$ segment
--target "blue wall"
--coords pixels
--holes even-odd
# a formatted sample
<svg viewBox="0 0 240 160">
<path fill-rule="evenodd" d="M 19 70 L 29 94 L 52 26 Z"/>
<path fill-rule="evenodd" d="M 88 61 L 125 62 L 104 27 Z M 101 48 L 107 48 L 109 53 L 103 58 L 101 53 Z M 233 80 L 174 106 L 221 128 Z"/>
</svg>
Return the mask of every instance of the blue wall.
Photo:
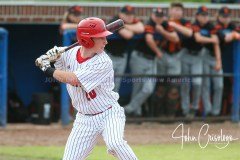
<svg viewBox="0 0 240 160">
<path fill-rule="evenodd" d="M 8 76 L 9 74 L 8 89 L 10 91 L 16 91 L 19 96 L 24 103 L 25 106 L 29 105 L 31 101 L 32 95 L 35 92 L 43 92 L 48 91 L 50 82 L 46 84 L 45 79 L 46 81 L 44 74 L 36 67 L 34 63 L 36 58 L 47 51 L 47 50 L 51 48 L 55 45 L 61 45 L 61 37 L 58 31 L 58 25 L 1 25 L 9 31 L 9 41 L 8 64 Z"/>
<path fill-rule="evenodd" d="M 6 29 L 0 28 L 0 126 L 6 127 L 7 117 L 6 118 L 7 111 L 7 57 L 8 39 L 8 33 Z"/>
</svg>

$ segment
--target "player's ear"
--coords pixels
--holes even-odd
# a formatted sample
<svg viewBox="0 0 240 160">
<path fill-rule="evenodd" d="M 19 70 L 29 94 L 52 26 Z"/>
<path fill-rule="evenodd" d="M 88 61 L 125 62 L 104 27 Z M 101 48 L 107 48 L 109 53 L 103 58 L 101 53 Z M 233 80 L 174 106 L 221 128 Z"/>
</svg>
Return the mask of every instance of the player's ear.
<svg viewBox="0 0 240 160">
<path fill-rule="evenodd" d="M 94 45 L 94 40 L 93 42 L 92 38 L 88 37 L 81 37 L 79 41 L 79 43 L 83 46 L 87 48 L 92 48 Z"/>
</svg>

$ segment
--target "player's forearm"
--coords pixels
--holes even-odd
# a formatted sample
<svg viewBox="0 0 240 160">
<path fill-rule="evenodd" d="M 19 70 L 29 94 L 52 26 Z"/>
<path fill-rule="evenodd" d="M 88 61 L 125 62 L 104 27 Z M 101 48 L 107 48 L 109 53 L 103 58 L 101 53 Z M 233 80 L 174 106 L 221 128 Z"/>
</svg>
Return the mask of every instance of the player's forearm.
<svg viewBox="0 0 240 160">
<path fill-rule="evenodd" d="M 176 24 L 171 27 L 175 27 L 174 28 L 176 31 L 181 33 L 182 34 L 187 37 L 191 37 L 193 33 L 192 29 L 186 27 L 175 23 Z"/>
<path fill-rule="evenodd" d="M 122 37 L 127 40 L 131 39 L 134 35 L 135 34 L 131 31 L 124 28 L 122 29 L 118 32 L 121 36 Z"/>
<path fill-rule="evenodd" d="M 144 25 L 140 22 L 139 22 L 135 24 L 125 24 L 125 28 L 135 33 L 136 34 L 140 34 L 144 32 Z"/>
<path fill-rule="evenodd" d="M 146 38 L 146 42 L 147 44 L 151 49 L 157 56 L 161 56 L 162 54 L 160 50 L 154 40 L 152 36 L 148 36 L 147 34 Z"/>
<path fill-rule="evenodd" d="M 162 36 L 168 40 L 168 41 L 175 42 L 176 43 L 180 41 L 179 37 L 176 32 L 169 32 L 165 30 L 162 30 L 161 32 Z"/>
<path fill-rule="evenodd" d="M 154 43 L 148 43 L 148 45 L 151 49 L 152 50 L 153 50 L 156 55 L 161 56 L 162 53 L 161 52 L 157 45 Z"/>
<path fill-rule="evenodd" d="M 73 86 L 80 85 L 80 83 L 78 79 L 74 73 L 70 72 L 63 71 L 59 70 L 55 70 L 53 74 L 53 77 L 59 81 L 63 83 L 65 83 L 73 85 Z"/>
<path fill-rule="evenodd" d="M 61 29 L 63 30 L 70 29 L 76 29 L 77 28 L 77 24 L 73 23 L 65 23 L 61 25 Z"/>
<path fill-rule="evenodd" d="M 221 52 L 219 44 L 213 44 L 214 48 L 214 53 L 216 60 L 217 61 L 221 61 Z"/>
<path fill-rule="evenodd" d="M 195 36 L 194 34 L 196 42 L 199 43 L 205 44 L 214 43 L 214 38 L 212 37 L 207 37 L 203 36 L 199 33 L 195 33 Z"/>
<path fill-rule="evenodd" d="M 224 40 L 226 43 L 232 42 L 232 41 L 236 40 L 240 40 L 240 34 L 235 31 L 234 31 L 230 33 L 225 35 Z"/>
</svg>

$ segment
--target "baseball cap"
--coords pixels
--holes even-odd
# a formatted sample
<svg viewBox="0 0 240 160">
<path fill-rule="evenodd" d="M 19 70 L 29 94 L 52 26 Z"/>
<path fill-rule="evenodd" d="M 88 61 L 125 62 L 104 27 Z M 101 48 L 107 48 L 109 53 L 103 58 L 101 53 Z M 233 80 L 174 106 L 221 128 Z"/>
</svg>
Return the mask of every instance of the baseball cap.
<svg viewBox="0 0 240 160">
<path fill-rule="evenodd" d="M 135 14 L 134 7 L 133 7 L 129 5 L 127 5 L 123 6 L 120 10 L 120 12 L 127 14 Z"/>
<path fill-rule="evenodd" d="M 153 13 L 158 17 L 163 17 L 165 14 L 161 8 L 155 8 L 152 10 L 152 14 Z"/>
<path fill-rule="evenodd" d="M 83 8 L 79 6 L 73 6 L 69 8 L 68 11 L 70 13 L 74 14 L 75 15 L 79 15 L 83 12 Z"/>
<path fill-rule="evenodd" d="M 227 7 L 222 7 L 219 11 L 219 15 L 220 15 L 224 17 L 229 17 L 231 13 L 230 14 L 230 9 Z"/>
<path fill-rule="evenodd" d="M 205 6 L 200 6 L 197 10 L 196 14 L 198 15 L 199 14 L 204 15 L 208 15 L 208 8 Z"/>
</svg>

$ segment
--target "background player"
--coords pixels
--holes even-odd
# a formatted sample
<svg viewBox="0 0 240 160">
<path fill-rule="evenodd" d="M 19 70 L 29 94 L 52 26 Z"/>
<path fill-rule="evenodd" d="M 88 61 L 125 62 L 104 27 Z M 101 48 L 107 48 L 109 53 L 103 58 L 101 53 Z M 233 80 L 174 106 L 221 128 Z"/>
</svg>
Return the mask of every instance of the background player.
<svg viewBox="0 0 240 160">
<path fill-rule="evenodd" d="M 84 160 L 89 155 L 96 143 L 98 135 L 102 135 L 108 148 L 108 152 L 112 154 L 121 160 L 136 160 L 137 158 L 131 149 L 123 138 L 125 122 L 124 110 L 117 102 L 119 95 L 111 90 L 114 88 L 114 74 L 112 66 L 112 62 L 108 55 L 104 52 L 104 48 L 107 43 L 106 36 L 113 34 L 106 30 L 105 23 L 100 18 L 91 17 L 82 20 L 78 25 L 77 32 L 77 38 L 80 46 L 75 47 L 64 53 L 63 53 L 59 59 L 58 53 L 61 48 L 55 47 L 39 58 L 35 61 L 41 64 L 40 69 L 44 71 L 47 76 L 53 77 L 59 81 L 67 84 L 67 89 L 72 101 L 72 103 L 78 112 L 74 121 L 73 128 L 67 142 L 63 159 L 66 160 Z M 56 69 L 50 67 L 50 61 L 56 61 L 55 64 Z"/>
<path fill-rule="evenodd" d="M 232 42 L 236 40 L 240 40 L 240 27 L 236 27 L 238 26 L 233 22 L 231 20 L 231 12 L 229 8 L 227 7 L 223 7 L 220 9 L 219 10 L 217 18 L 217 23 L 215 26 L 215 32 L 217 35 L 219 39 L 219 41 L 222 57 L 223 60 L 226 59 L 230 59 L 228 58 L 232 59 L 228 61 L 223 61 L 223 65 L 223 68 L 224 72 L 230 72 L 232 71 L 233 63 L 234 62 L 232 58 L 230 58 L 234 56 L 228 51 L 231 51 L 233 46 Z M 225 97 L 225 100 L 223 112 L 226 112 L 226 108 L 229 108 L 227 104 L 226 105 L 226 101 L 229 101 L 230 97 L 228 92 L 232 90 L 231 86 L 233 85 L 225 85 L 224 88 L 224 93 L 223 97 Z M 214 115 L 219 115 L 221 111 L 221 108 L 217 108 L 213 107 L 211 111 L 213 114 Z M 231 84 L 232 82 L 232 78 L 231 78 L 227 77 L 229 78 L 224 78 L 224 81 L 225 79 L 227 84 L 229 80 L 229 82 Z"/>
<path fill-rule="evenodd" d="M 183 48 L 182 44 L 185 39 L 192 36 L 192 34 L 191 23 L 183 18 L 183 11 L 184 7 L 182 3 L 171 3 L 169 10 L 169 20 L 161 26 L 160 24 L 157 28 L 157 29 L 164 38 L 163 42 L 162 43 L 161 48 L 164 54 L 163 55 L 162 59 L 158 59 L 158 74 L 173 75 L 179 75 L 182 73 L 181 68 L 181 61 L 182 55 L 187 51 Z M 177 109 L 176 108 L 178 104 L 178 96 L 179 85 L 177 84 L 169 84 L 172 86 L 169 86 L 167 90 L 168 104 L 170 104 L 168 108 L 171 110 L 171 114 L 175 114 L 172 112 Z M 172 98 L 177 98 L 175 99 Z"/>
<path fill-rule="evenodd" d="M 76 29 L 78 24 L 79 23 L 81 19 L 81 15 L 83 11 L 83 8 L 79 6 L 73 6 L 69 8 L 68 9 L 64 14 L 60 27 L 60 32 L 62 33 L 64 30 L 69 29 Z"/>
<path fill-rule="evenodd" d="M 199 25 L 200 29 L 200 34 L 197 35 L 196 40 L 200 44 L 204 45 L 203 54 L 203 74 L 222 74 L 222 67 L 221 56 L 218 37 L 214 33 L 214 25 L 209 21 L 209 17 L 208 8 L 205 7 L 207 6 L 200 6 L 197 11 L 196 20 L 196 21 Z M 205 77 L 203 78 L 202 87 L 202 97 L 203 105 L 205 110 L 205 114 L 207 115 L 212 113 L 212 105 L 210 101 L 210 79 L 214 80 L 213 81 L 213 87 L 214 91 L 213 100 L 213 108 L 221 108 L 222 97 L 223 85 L 223 77 L 215 77 L 211 78 L 209 77 Z"/>
<path fill-rule="evenodd" d="M 161 8 L 157 8 L 159 9 L 154 9 L 150 17 L 150 18 L 145 26 L 145 31 L 144 38 L 140 40 L 131 55 L 130 63 L 130 67 L 133 74 L 145 74 L 152 75 L 157 73 L 156 62 L 155 56 L 156 57 L 160 58 L 162 57 L 162 53 L 159 48 L 160 42 L 160 35 L 156 30 L 157 25 L 161 25 L 164 20 L 164 14 Z M 156 82 L 154 82 L 154 80 L 147 77 L 148 78 L 141 80 L 143 81 L 135 82 L 133 84 L 133 88 L 131 100 L 128 105 L 125 106 L 126 113 L 130 114 L 130 113 L 135 115 L 133 116 L 140 116 L 142 115 L 142 111 L 141 107 L 142 105 L 152 93 L 154 90 Z"/>
<path fill-rule="evenodd" d="M 106 46 L 106 51 L 108 55 L 109 55 L 113 62 L 113 67 L 115 75 L 116 74 L 123 74 L 125 71 L 127 64 L 127 48 L 129 40 L 136 34 L 139 34 L 144 32 L 144 27 L 142 22 L 135 17 L 135 12 L 133 7 L 128 5 L 122 7 L 119 14 L 111 19 L 110 22 L 112 22 L 120 18 L 121 19 L 123 20 L 125 24 L 124 28 L 123 28 L 119 30 L 115 33 L 118 38 L 116 38 L 109 40 L 109 44 L 110 45 Z M 119 92 L 121 82 L 121 78 L 117 77 L 115 79 L 115 86 L 114 91 Z"/>
</svg>

